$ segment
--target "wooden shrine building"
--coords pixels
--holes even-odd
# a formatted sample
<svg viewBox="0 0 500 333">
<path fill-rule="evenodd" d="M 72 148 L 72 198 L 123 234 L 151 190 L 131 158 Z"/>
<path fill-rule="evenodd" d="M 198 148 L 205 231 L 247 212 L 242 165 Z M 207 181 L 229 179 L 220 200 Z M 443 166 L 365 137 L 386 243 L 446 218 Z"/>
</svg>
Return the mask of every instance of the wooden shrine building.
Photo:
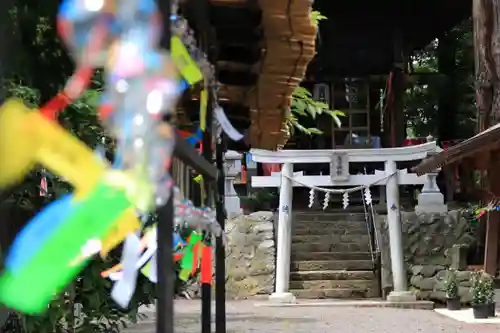
<svg viewBox="0 0 500 333">
<path fill-rule="evenodd" d="M 409 58 L 415 50 L 419 50 L 471 15 L 471 2 L 466 0 L 412 1 L 385 0 L 381 1 L 341 2 L 326 0 L 265 1 L 261 0 L 209 0 L 205 7 L 208 12 L 205 23 L 193 28 L 204 35 L 209 51 L 209 58 L 215 63 L 218 79 L 221 84 L 220 95 L 225 102 L 226 112 L 239 130 L 248 130 L 248 144 L 254 148 L 275 149 L 284 145 L 288 139 L 282 130 L 293 91 L 300 84 L 311 90 L 317 99 L 324 99 L 331 107 L 345 112 L 341 128 L 335 127 L 331 119 L 320 118 L 313 126 L 322 129 L 325 135 L 305 139 L 305 146 L 292 139 L 287 147 L 311 149 L 362 146 L 379 146 L 388 147 L 401 146 L 406 136 L 402 99 L 411 69 Z M 204 11 L 195 3 L 207 1 L 186 1 L 185 12 L 188 18 Z M 326 17 L 317 28 L 311 21 L 312 7 Z M 187 112 L 186 122 L 197 121 L 197 106 Z M 231 144 L 231 149 L 246 150 L 248 146 Z M 380 103 L 382 90 L 386 90 L 386 98 Z"/>
<path fill-rule="evenodd" d="M 316 0 L 314 7 L 328 18 L 320 24 L 318 43 L 318 54 L 309 67 L 305 84 L 314 92 L 316 97 L 325 99 L 332 109 L 339 109 L 345 112 L 341 128 L 327 122 L 320 122 L 320 129 L 324 131 L 324 137 L 316 139 L 320 143 L 315 143 L 305 149 L 355 147 L 361 145 L 372 147 L 396 147 L 402 145 L 406 135 L 402 98 L 412 75 L 412 66 L 409 60 L 414 51 L 421 49 L 435 39 L 440 37 L 460 22 L 471 16 L 471 1 L 460 0 L 456 1 L 399 1 L 395 0 L 351 2 Z M 448 68 L 440 68 L 440 74 L 448 75 L 452 74 Z M 454 112 L 453 104 L 451 110 L 441 107 L 443 113 Z M 412 77 L 411 82 L 419 78 Z"/>
<path fill-rule="evenodd" d="M 425 160 L 412 170 L 420 175 L 430 172 L 442 167 L 456 163 L 464 164 L 472 170 L 476 170 L 480 172 L 477 178 L 477 184 L 471 183 L 466 187 L 470 190 L 475 189 L 477 194 L 476 198 L 481 200 L 484 206 L 491 205 L 498 206 L 500 197 L 500 173 L 498 172 L 499 164 L 497 156 L 500 152 L 500 123 L 485 131 L 440 153 Z M 486 229 L 484 263 L 484 270 L 488 273 L 496 276 L 498 268 L 500 267 L 499 257 L 500 223 L 500 211 L 491 211 L 483 217 L 481 223 L 486 223 Z"/>
</svg>

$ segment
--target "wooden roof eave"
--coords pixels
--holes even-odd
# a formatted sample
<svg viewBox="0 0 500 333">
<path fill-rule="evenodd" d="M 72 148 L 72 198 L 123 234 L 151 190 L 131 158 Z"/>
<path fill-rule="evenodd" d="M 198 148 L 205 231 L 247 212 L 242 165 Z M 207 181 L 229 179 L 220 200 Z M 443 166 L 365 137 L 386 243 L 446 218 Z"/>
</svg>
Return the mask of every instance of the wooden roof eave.
<svg viewBox="0 0 500 333">
<path fill-rule="evenodd" d="M 287 136 L 284 130 L 287 112 L 283 111 L 290 107 L 293 93 L 304 77 L 306 69 L 316 52 L 315 44 L 317 31 L 311 20 L 312 0 L 296 0 L 292 2 L 285 0 L 209 0 L 212 6 L 222 8 L 226 7 L 253 8 L 260 11 L 260 25 L 258 29 L 262 29 L 262 38 L 257 45 L 260 52 L 259 61 L 247 64 L 247 60 L 240 63 L 235 59 L 230 61 L 219 59 L 216 64 L 219 80 L 223 75 L 242 73 L 246 75 L 255 75 L 257 81 L 252 85 L 230 83 L 224 79 L 218 93 L 220 100 L 229 101 L 233 104 L 239 104 L 247 106 L 250 110 L 251 125 L 249 133 L 252 147 L 273 150 L 287 142 Z M 218 26 L 228 30 L 236 23 L 232 23 Z"/>
<path fill-rule="evenodd" d="M 500 124 L 498 124 L 480 133 L 475 136 L 456 145 L 438 154 L 426 159 L 412 169 L 412 171 L 420 175 L 430 172 L 442 167 L 462 160 L 465 158 L 481 153 L 485 153 L 497 148 L 500 143 Z"/>
<path fill-rule="evenodd" d="M 288 138 L 284 127 L 287 113 L 282 111 L 290 106 L 293 92 L 303 79 L 308 65 L 316 53 L 315 45 L 317 30 L 313 25 L 311 19 L 312 2 L 308 0 L 297 0 L 290 3 L 288 0 L 257 0 L 262 12 L 262 26 L 264 30 L 265 46 L 258 81 L 254 89 L 250 90 L 247 99 L 247 103 L 252 110 L 251 115 L 250 140 L 252 147 L 273 150 L 285 144 Z"/>
</svg>

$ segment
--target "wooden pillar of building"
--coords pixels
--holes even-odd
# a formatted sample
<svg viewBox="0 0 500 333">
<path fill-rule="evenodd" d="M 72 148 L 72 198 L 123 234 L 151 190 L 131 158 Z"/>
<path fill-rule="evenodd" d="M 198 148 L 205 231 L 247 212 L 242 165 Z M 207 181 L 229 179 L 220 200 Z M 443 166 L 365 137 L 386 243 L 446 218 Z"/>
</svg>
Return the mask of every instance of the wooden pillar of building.
<svg viewBox="0 0 500 333">
<path fill-rule="evenodd" d="M 390 124 L 387 133 L 390 133 L 390 138 L 389 142 L 391 147 L 398 147 L 402 145 L 406 136 L 406 128 L 405 119 L 403 111 L 403 98 L 406 87 L 407 59 L 405 53 L 404 37 L 400 28 L 396 27 L 394 31 L 393 40 L 393 49 L 394 53 L 393 60 L 393 66 L 391 78 L 391 84 L 392 96 L 389 95 L 387 121 Z"/>
<path fill-rule="evenodd" d="M 478 116 L 479 130 L 481 131 L 486 129 L 500 121 L 500 87 L 499 83 L 500 69 L 500 63 L 497 63 L 497 59 L 500 59 L 500 51 L 497 47 L 493 47 L 500 38 L 500 33 L 499 29 L 500 25 L 499 18 L 497 14 L 500 10 L 500 0 L 473 0 L 473 16 L 475 60 L 476 80 L 476 101 L 478 108 Z M 500 213 L 494 212 L 487 221 L 487 225 L 485 255 L 485 271 L 491 274 L 496 274 L 498 266 L 498 247 L 499 235 Z M 497 169 L 499 165 L 495 163 L 495 159 L 493 157 L 489 162 L 486 185 L 489 184 L 489 192 L 497 196 L 500 195 L 500 176 Z"/>
<path fill-rule="evenodd" d="M 491 275 L 496 275 L 499 265 L 498 261 L 499 257 L 498 254 L 500 235 L 500 211 L 491 211 L 487 216 L 486 223 L 485 255 L 484 258 L 484 270 Z M 500 196 L 500 173 L 498 173 L 498 168 L 500 167 L 500 163 L 494 159 L 490 159 L 490 166 L 488 170 L 488 184 L 490 192 L 494 197 L 499 198 Z"/>
</svg>

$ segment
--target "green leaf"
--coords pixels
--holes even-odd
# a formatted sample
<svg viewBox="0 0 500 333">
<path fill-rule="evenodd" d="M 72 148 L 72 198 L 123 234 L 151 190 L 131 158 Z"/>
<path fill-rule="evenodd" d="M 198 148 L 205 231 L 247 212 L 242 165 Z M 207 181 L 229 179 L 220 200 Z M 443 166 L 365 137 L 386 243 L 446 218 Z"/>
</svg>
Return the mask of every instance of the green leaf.
<svg viewBox="0 0 500 333">
<path fill-rule="evenodd" d="M 325 112 L 330 115 L 338 127 L 341 127 L 341 121 L 339 118 L 339 116 L 345 116 L 344 112 L 336 110 L 332 111 L 333 110 L 326 110 Z"/>
<path fill-rule="evenodd" d="M 314 134 L 319 135 L 323 134 L 323 131 L 319 130 L 321 129 L 313 128 L 307 128 L 307 130 L 310 134 Z"/>
<path fill-rule="evenodd" d="M 300 98 L 307 98 L 312 96 L 311 92 L 307 89 L 303 87 L 299 86 L 297 86 L 294 91 L 292 95 L 293 97 Z"/>
<path fill-rule="evenodd" d="M 319 101 L 314 101 L 314 103 L 317 108 L 321 108 L 323 110 L 327 110 L 329 109 L 329 105 L 323 102 Z"/>
<path fill-rule="evenodd" d="M 345 113 L 339 110 L 326 110 L 325 112 L 331 116 L 334 117 L 345 116 Z"/>
<path fill-rule="evenodd" d="M 310 132 L 306 129 L 308 128 L 306 128 L 296 121 L 292 121 L 293 127 L 302 132 L 306 134 L 310 135 Z"/>
<path fill-rule="evenodd" d="M 295 101 L 295 108 L 299 110 L 300 111 L 304 111 L 307 107 L 307 103 L 302 100 L 298 99 L 296 100 Z"/>
<path fill-rule="evenodd" d="M 308 105 L 307 106 L 307 110 L 312 119 L 316 119 L 316 117 L 318 113 L 318 109 L 312 105 L 310 104 Z"/>
<path fill-rule="evenodd" d="M 320 21 L 328 19 L 327 18 L 327 17 L 323 15 L 318 11 L 312 11 L 311 14 L 311 22 L 314 26 L 318 26 Z"/>
</svg>

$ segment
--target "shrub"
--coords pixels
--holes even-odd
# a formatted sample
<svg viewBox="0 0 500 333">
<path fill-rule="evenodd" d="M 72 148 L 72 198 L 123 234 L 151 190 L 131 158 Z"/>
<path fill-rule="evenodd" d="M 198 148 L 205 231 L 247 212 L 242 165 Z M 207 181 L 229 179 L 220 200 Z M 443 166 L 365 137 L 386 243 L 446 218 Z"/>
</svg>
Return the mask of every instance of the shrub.
<svg viewBox="0 0 500 333">
<path fill-rule="evenodd" d="M 458 290 L 457 275 L 456 270 L 450 269 L 446 277 L 445 284 L 445 289 L 446 297 L 449 299 L 453 299 L 457 297 L 458 297 Z"/>
<path fill-rule="evenodd" d="M 482 271 L 477 271 L 479 272 L 474 272 L 471 279 L 472 281 L 471 294 L 472 292 L 472 304 L 489 304 L 493 303 L 494 299 L 494 294 L 495 296 L 494 289 L 493 280 L 491 276 Z"/>
</svg>

